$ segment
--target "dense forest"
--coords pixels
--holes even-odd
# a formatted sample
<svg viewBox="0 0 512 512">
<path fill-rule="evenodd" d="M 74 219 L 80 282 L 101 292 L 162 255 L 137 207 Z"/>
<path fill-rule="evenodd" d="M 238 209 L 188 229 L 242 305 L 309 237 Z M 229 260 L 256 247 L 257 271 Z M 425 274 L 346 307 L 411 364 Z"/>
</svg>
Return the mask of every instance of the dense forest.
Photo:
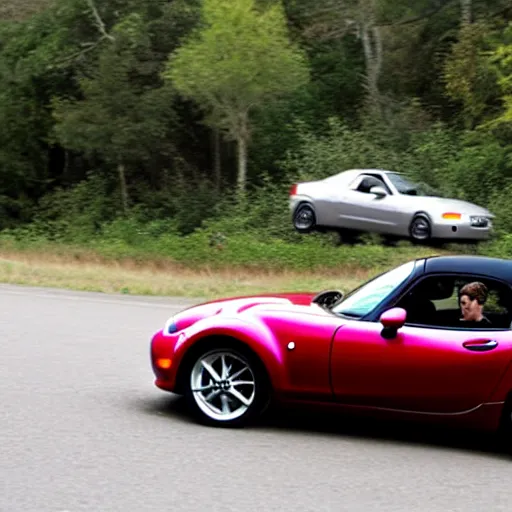
<svg viewBox="0 0 512 512">
<path fill-rule="evenodd" d="M 50 239 L 84 240 L 108 231 L 117 221 L 136 230 L 173 230 L 182 237 L 206 226 L 226 236 L 237 230 L 294 241 L 287 203 L 289 186 L 294 180 L 326 176 L 357 165 L 398 170 L 439 192 L 489 207 L 496 216 L 496 227 L 503 244 L 512 229 L 512 1 L 506 0 L 4 0 L 0 12 L 0 231 L 34 230 Z"/>
</svg>

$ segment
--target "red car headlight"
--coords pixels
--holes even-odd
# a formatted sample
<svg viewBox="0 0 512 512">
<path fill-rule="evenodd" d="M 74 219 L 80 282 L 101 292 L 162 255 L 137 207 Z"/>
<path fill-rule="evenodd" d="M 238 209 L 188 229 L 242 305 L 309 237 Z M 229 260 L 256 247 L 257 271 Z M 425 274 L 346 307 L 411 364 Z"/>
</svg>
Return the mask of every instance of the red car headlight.
<svg viewBox="0 0 512 512">
<path fill-rule="evenodd" d="M 173 334 L 175 333 L 179 330 L 177 325 L 173 318 L 170 318 L 166 323 L 164 328 L 163 330 L 164 334 Z"/>
</svg>

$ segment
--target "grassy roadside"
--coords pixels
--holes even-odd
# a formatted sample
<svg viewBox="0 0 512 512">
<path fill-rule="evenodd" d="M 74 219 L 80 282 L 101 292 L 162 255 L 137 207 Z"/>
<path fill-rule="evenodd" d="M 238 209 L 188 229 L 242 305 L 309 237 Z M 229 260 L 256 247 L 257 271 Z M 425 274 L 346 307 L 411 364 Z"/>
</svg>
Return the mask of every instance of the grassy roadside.
<svg viewBox="0 0 512 512">
<path fill-rule="evenodd" d="M 61 288 L 74 290 L 141 295 L 150 295 L 207 298 L 240 294 L 262 293 L 277 291 L 312 291 L 335 287 L 347 290 L 354 287 L 371 275 L 371 271 L 349 272 L 337 272 L 313 273 L 306 276 L 298 271 L 281 272 L 277 271 L 233 270 L 188 269 L 171 263 L 167 265 L 155 265 L 150 263 L 143 265 L 132 262 L 73 261 L 73 257 L 57 256 L 40 258 L 33 254 L 0 254 L 0 283 Z"/>
<path fill-rule="evenodd" d="M 411 259 L 446 252 L 437 250 L 407 246 L 393 248 L 369 245 L 335 247 L 331 244 L 311 238 L 305 239 L 303 243 L 293 244 L 277 240 L 260 240 L 246 235 L 233 237 L 222 249 L 211 248 L 208 237 L 177 238 L 168 236 L 129 243 L 123 240 L 94 240 L 87 244 L 63 244 L 40 239 L 29 241 L 0 238 L 0 283 L 28 285 L 110 293 L 188 297 L 205 299 L 231 295 L 286 291 L 318 291 L 329 288 L 341 289 L 346 292 L 374 275 Z"/>
</svg>

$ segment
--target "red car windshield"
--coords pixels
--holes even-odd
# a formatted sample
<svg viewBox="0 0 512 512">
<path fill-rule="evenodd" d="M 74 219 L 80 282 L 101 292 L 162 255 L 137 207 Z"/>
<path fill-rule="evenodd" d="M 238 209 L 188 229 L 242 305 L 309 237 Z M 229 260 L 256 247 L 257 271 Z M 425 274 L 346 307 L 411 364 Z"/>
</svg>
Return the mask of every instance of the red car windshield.
<svg viewBox="0 0 512 512">
<path fill-rule="evenodd" d="M 380 275 L 352 292 L 344 299 L 333 307 L 332 312 L 340 315 L 359 318 L 367 314 L 371 311 L 404 282 L 411 274 L 415 267 L 415 262 L 411 261 Z"/>
</svg>

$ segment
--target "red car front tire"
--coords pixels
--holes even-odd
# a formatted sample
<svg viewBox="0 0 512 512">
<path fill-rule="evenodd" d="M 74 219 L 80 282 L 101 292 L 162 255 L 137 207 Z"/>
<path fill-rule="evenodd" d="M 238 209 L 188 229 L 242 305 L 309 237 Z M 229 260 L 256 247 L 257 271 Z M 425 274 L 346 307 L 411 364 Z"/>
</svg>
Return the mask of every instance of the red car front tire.
<svg viewBox="0 0 512 512">
<path fill-rule="evenodd" d="M 199 422 L 205 425 L 223 427 L 243 427 L 257 419 L 268 405 L 270 396 L 268 379 L 260 360 L 248 350 L 241 347 L 226 343 L 204 348 L 191 358 L 185 376 L 185 396 L 189 408 Z"/>
</svg>

